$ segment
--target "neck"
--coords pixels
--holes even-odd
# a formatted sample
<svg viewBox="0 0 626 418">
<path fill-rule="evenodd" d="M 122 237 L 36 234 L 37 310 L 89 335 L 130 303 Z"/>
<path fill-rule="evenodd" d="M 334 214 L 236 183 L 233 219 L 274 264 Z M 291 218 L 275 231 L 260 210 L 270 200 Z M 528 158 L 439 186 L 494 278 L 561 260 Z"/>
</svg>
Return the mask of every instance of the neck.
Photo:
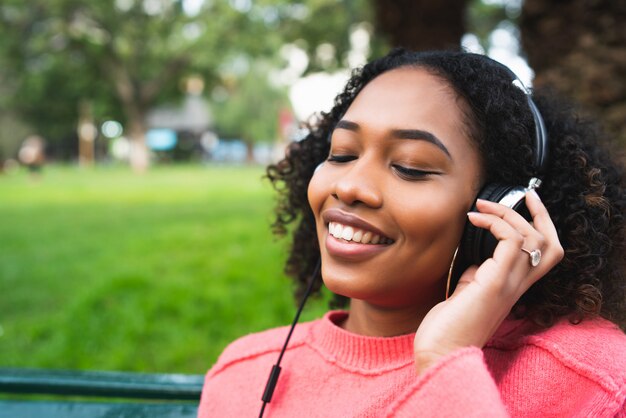
<svg viewBox="0 0 626 418">
<path fill-rule="evenodd" d="M 350 312 L 348 317 L 341 326 L 346 330 L 356 334 L 369 336 L 388 337 L 408 334 L 416 332 L 422 320 L 431 307 L 430 305 L 426 309 L 414 306 L 399 308 L 390 308 L 374 305 L 362 300 L 352 299 L 350 305 Z"/>
</svg>

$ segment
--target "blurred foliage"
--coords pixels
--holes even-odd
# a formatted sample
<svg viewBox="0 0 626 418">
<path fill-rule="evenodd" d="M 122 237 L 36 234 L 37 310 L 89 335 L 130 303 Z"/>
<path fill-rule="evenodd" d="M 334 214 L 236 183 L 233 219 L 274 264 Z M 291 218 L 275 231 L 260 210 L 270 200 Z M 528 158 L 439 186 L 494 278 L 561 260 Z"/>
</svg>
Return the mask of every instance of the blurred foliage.
<svg viewBox="0 0 626 418">
<path fill-rule="evenodd" d="M 217 134 L 222 137 L 243 139 L 246 143 L 265 141 L 270 142 L 279 137 L 277 116 L 281 110 L 290 108 L 289 101 L 286 90 L 283 86 L 274 86 L 268 82 L 268 67 L 256 63 L 243 77 L 226 79 L 224 88 L 218 90 L 214 96 L 220 96 L 213 107 Z"/>
<path fill-rule="evenodd" d="M 110 119 L 139 125 L 148 110 L 165 103 L 174 104 L 182 99 L 186 78 L 200 76 L 205 82 L 204 92 L 213 100 L 215 91 L 226 91 L 228 100 L 215 102 L 217 128 L 229 136 L 267 139 L 275 137 L 276 110 L 283 107 L 284 94 L 268 82 L 266 74 L 289 66 L 285 45 L 294 45 L 306 53 L 308 59 L 302 74 L 346 68 L 350 47 L 350 34 L 357 26 L 372 29 L 373 15 L 372 0 L 112 0 L 102 1 L 72 0 L 1 0 L 0 6 L 0 116 L 10 114 L 12 120 L 45 137 L 50 144 L 75 143 L 80 103 L 92 103 L 95 123 Z M 487 49 L 491 31 L 503 21 L 516 21 L 520 7 L 520 1 L 500 2 L 473 0 L 467 11 L 468 27 Z M 373 37 L 370 43 L 370 57 L 380 56 L 389 49 L 383 37 Z M 11 133 L 0 132 L 0 142 L 16 142 Z M 233 70 L 240 61 L 248 62 L 248 71 L 238 72 Z M 264 98 L 262 106 L 254 106 L 257 94 Z M 5 158 L 15 147 L 3 147 Z"/>
<path fill-rule="evenodd" d="M 13 158 L 18 153 L 19 147 L 24 138 L 29 134 L 29 128 L 22 123 L 20 121 L 14 114 L 9 113 L 0 114 L 0 173 L 2 170 L 2 161 L 6 159 Z"/>
<path fill-rule="evenodd" d="M 223 82 L 221 74 L 222 64 L 239 56 L 268 59 L 278 67 L 286 65 L 285 58 L 280 56 L 281 45 L 294 42 L 311 56 L 306 72 L 343 65 L 349 46 L 349 33 L 353 24 L 368 20 L 367 0 L 310 0 L 295 2 L 283 0 L 209 0 L 201 1 L 179 0 L 125 0 L 103 1 L 69 0 L 3 0 L 0 4 L 0 89 L 5 93 L 0 100 L 0 112 L 13 111 L 35 130 L 54 142 L 73 134 L 77 122 L 79 102 L 87 100 L 94 103 L 94 119 L 101 120 L 112 118 L 127 123 L 140 120 L 148 109 L 165 102 L 174 102 L 181 99 L 183 80 L 190 75 L 202 75 L 209 91 Z M 320 44 L 334 45 L 336 59 L 320 63 L 316 56 Z"/>
<path fill-rule="evenodd" d="M 516 25 L 521 11 L 521 1 L 517 0 L 505 2 L 488 1 L 480 0 L 472 0 L 466 12 L 467 16 L 468 31 L 477 36 L 483 49 L 487 52 L 490 43 L 489 38 L 491 32 L 504 22 Z"/>
</svg>

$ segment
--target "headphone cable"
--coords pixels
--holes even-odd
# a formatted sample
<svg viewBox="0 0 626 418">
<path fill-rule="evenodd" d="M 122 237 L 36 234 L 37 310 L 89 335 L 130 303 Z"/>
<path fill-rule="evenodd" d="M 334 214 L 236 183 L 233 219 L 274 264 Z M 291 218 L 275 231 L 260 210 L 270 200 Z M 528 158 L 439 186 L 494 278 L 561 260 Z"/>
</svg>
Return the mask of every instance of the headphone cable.
<svg viewBox="0 0 626 418">
<path fill-rule="evenodd" d="M 272 368 L 262 398 L 263 403 L 260 411 L 259 418 L 263 417 L 264 412 L 266 405 L 270 402 L 281 371 L 280 363 L 285 352 L 290 339 L 305 304 L 309 296 L 316 278 L 320 270 L 321 264 L 321 259 L 319 259 L 313 272 L 309 280 L 309 282 L 291 326 L 276 363 Z"/>
</svg>

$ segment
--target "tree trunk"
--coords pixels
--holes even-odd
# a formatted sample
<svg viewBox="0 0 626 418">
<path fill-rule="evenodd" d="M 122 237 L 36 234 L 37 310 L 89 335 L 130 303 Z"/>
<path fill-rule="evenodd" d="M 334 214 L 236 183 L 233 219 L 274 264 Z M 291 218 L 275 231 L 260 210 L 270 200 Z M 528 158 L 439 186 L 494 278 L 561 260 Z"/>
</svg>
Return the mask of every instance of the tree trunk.
<svg viewBox="0 0 626 418">
<path fill-rule="evenodd" d="M 135 117 L 135 118 L 128 120 L 128 137 L 130 141 L 130 153 L 129 160 L 132 170 L 136 173 L 142 173 L 146 172 L 149 166 L 149 154 L 146 142 L 146 133 L 147 129 L 143 117 Z"/>
<path fill-rule="evenodd" d="M 404 47 L 414 50 L 422 50 L 443 49 L 459 46 L 463 35 L 466 31 L 465 20 L 465 12 L 468 0 L 435 1 L 431 0 L 372 0 L 375 14 L 375 23 L 377 32 L 387 36 L 390 43 L 396 47 Z"/>
<path fill-rule="evenodd" d="M 107 59 L 102 65 L 105 73 L 110 79 L 115 87 L 116 94 L 122 105 L 123 110 L 127 120 L 127 135 L 130 141 L 130 154 L 129 159 L 130 165 L 134 172 L 138 173 L 142 173 L 146 172 L 150 164 L 149 153 L 146 143 L 146 135 L 147 129 L 145 121 L 146 112 L 153 102 L 154 98 L 146 93 L 143 98 L 137 82 L 133 82 L 133 78 L 130 73 L 121 60 L 113 59 Z M 115 51 L 110 54 L 115 56 Z"/>
<path fill-rule="evenodd" d="M 93 116 L 92 105 L 91 101 L 84 100 L 79 103 L 79 118 L 77 130 L 79 145 L 79 165 L 82 167 L 89 167 L 94 165 L 95 159 L 95 142 L 97 135 L 97 129 L 95 126 Z"/>
<path fill-rule="evenodd" d="M 613 0 L 574 0 L 567 2 L 560 0 L 525 0 L 520 21 L 523 47 L 527 54 L 529 63 L 536 73 L 534 85 L 539 87 L 549 85 L 566 95 L 581 103 L 586 112 L 600 119 L 607 131 L 619 139 L 623 148 L 626 144 L 626 2 Z"/>
<path fill-rule="evenodd" d="M 254 142 L 250 140 L 246 139 L 244 142 L 246 146 L 246 163 L 248 164 L 252 164 L 255 162 L 254 153 Z"/>
</svg>

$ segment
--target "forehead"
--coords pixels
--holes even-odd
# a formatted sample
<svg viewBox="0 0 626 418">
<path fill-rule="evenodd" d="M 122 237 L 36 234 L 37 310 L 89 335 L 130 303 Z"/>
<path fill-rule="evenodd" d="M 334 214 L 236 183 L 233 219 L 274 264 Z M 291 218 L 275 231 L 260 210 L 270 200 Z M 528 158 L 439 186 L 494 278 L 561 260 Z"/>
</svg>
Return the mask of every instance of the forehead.
<svg viewBox="0 0 626 418">
<path fill-rule="evenodd" d="M 455 113 L 460 111 L 460 100 L 450 85 L 441 78 L 422 68 L 412 67 L 401 67 L 387 72 L 380 75 L 367 84 L 357 96 L 351 105 L 348 111 L 365 110 L 371 110 L 372 107 L 377 108 L 379 112 L 386 111 L 393 111 L 398 115 L 398 119 L 412 114 L 417 115 L 436 108 L 447 107 L 449 112 Z"/>
<path fill-rule="evenodd" d="M 370 129 L 382 132 L 391 129 L 417 129 L 426 130 L 437 136 L 451 151 L 457 148 L 456 152 L 465 153 L 468 147 L 474 149 L 474 143 L 470 140 L 465 121 L 466 105 L 449 84 L 441 78 L 422 68 L 410 67 L 403 67 L 385 72 L 368 83 L 356 97 L 344 116 L 345 119 L 355 122 Z"/>
</svg>

